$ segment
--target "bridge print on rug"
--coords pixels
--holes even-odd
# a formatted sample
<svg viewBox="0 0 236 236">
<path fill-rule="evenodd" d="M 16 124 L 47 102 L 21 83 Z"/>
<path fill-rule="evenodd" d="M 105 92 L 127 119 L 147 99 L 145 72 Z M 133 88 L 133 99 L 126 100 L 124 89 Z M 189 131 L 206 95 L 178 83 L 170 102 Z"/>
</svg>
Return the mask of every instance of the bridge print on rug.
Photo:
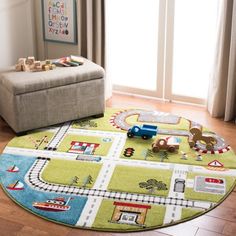
<svg viewBox="0 0 236 236">
<path fill-rule="evenodd" d="M 0 158 L 1 185 L 5 192 L 18 204 L 27 210 L 50 221 L 67 225 L 73 227 L 106 231 L 138 231 L 159 228 L 190 220 L 205 213 L 218 205 L 228 196 L 235 186 L 236 172 L 236 157 L 233 151 L 223 138 L 199 124 L 181 117 L 158 111 L 150 111 L 139 109 L 107 109 L 104 118 L 71 121 L 63 124 L 32 131 L 23 136 L 12 139 L 5 148 Z"/>
</svg>

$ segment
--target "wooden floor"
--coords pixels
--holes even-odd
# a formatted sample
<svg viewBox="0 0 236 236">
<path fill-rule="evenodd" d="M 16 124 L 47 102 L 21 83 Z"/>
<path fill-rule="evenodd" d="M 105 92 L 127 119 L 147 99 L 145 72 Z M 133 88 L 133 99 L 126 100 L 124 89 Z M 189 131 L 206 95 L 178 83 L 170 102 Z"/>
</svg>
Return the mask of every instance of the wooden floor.
<svg viewBox="0 0 236 236">
<path fill-rule="evenodd" d="M 11 201 L 0 188 L 0 236 L 6 236 L 16 235 L 19 236 L 36 236 L 40 235 L 45 236 L 51 235 L 60 236 L 74 236 L 78 235 L 85 236 L 99 236 L 103 235 L 108 236 L 114 235 L 151 236 L 163 236 L 167 235 L 182 236 L 205 236 L 236 235 L 236 190 L 218 207 L 206 214 L 191 221 L 174 226 L 162 229 L 137 233 L 132 233 L 122 234 L 97 232 L 70 228 L 46 221 L 28 212 Z M 149 108 L 172 113 L 195 121 L 201 123 L 222 136 L 230 143 L 232 148 L 236 150 L 236 125 L 211 118 L 204 108 L 170 103 L 166 103 L 153 100 L 144 99 L 121 95 L 113 95 L 112 99 L 107 102 L 107 106 L 111 107 L 132 108 Z M 14 134 L 5 122 L 0 119 L 0 152 L 2 151 L 10 139 L 14 137 Z"/>
</svg>

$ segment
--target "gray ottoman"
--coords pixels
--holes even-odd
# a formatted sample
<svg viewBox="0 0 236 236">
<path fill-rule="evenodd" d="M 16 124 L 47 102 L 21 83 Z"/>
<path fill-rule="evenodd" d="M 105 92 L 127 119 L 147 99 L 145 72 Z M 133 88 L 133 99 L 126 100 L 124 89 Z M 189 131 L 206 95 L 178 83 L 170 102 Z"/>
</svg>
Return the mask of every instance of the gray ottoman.
<svg viewBox="0 0 236 236">
<path fill-rule="evenodd" d="M 85 59 L 84 65 L 76 67 L 58 67 L 54 70 L 45 72 L 15 72 L 13 67 L 0 71 L 0 114 L 16 133 L 18 133 L 67 121 L 92 116 L 99 116 L 103 114 L 105 106 L 104 89 L 104 69 L 90 61 Z"/>
</svg>

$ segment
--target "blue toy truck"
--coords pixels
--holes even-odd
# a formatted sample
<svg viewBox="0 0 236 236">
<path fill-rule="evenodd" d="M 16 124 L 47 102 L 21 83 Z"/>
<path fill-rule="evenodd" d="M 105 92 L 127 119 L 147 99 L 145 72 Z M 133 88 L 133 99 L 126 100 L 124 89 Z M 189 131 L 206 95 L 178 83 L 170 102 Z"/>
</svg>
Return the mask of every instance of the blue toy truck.
<svg viewBox="0 0 236 236">
<path fill-rule="evenodd" d="M 127 135 L 130 139 L 131 138 L 135 136 L 139 136 L 146 140 L 146 139 L 150 139 L 151 138 L 157 134 L 158 128 L 157 126 L 144 124 L 141 126 L 135 125 L 131 128 L 128 131 Z"/>
</svg>

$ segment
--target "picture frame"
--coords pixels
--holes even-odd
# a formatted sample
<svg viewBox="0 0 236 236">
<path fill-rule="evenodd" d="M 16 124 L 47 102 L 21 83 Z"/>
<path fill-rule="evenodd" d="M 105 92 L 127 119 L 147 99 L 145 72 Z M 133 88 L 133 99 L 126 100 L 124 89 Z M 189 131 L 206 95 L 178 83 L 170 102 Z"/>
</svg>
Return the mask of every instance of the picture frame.
<svg viewBox="0 0 236 236">
<path fill-rule="evenodd" d="M 44 41 L 49 41 L 53 42 L 73 44 L 77 44 L 77 21 L 76 0 L 41 0 L 42 4 L 42 13 L 43 33 Z"/>
</svg>

